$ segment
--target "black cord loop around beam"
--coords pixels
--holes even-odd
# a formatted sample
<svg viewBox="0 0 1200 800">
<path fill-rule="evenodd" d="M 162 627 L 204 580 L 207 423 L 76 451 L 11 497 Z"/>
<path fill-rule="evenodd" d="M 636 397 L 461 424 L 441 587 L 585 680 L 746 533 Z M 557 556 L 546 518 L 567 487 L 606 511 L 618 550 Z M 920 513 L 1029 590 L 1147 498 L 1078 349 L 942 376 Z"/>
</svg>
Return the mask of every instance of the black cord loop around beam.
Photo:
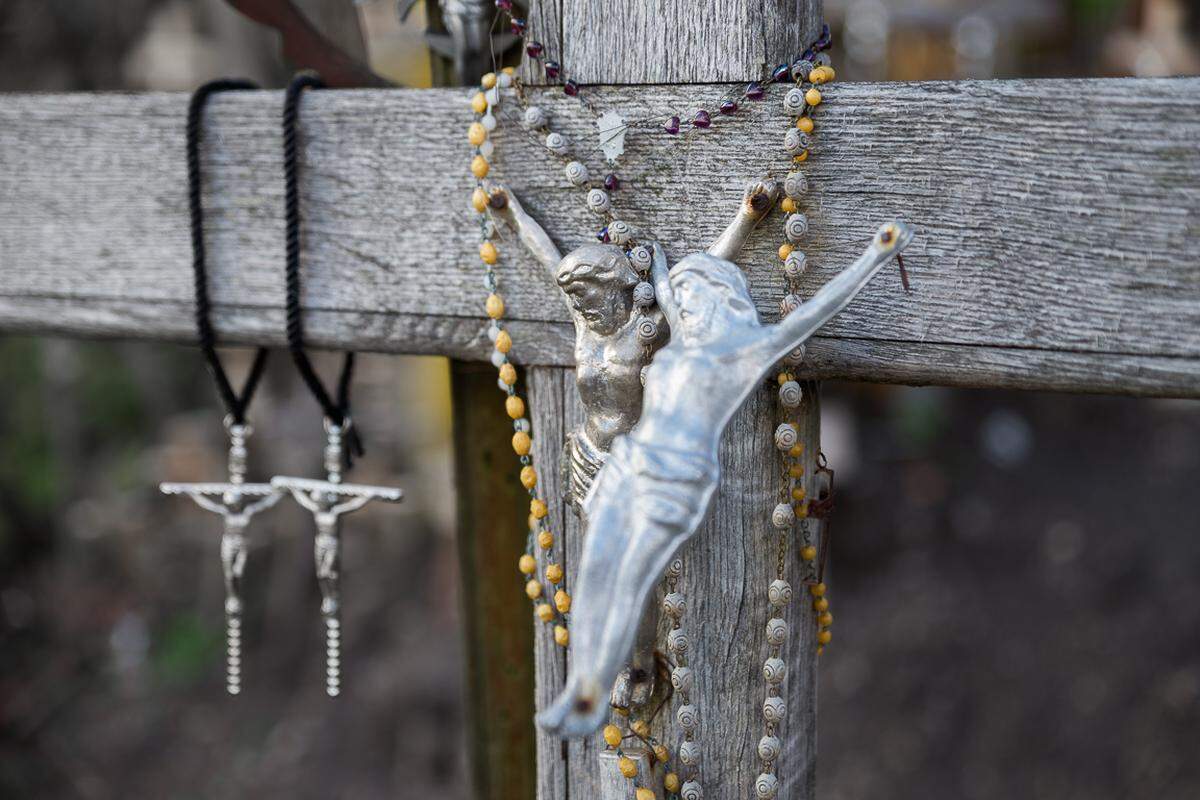
<svg viewBox="0 0 1200 800">
<path fill-rule="evenodd" d="M 239 425 L 245 424 L 245 414 L 262 376 L 268 357 L 268 350 L 262 347 L 257 350 L 248 375 L 240 393 L 233 389 L 215 348 L 216 339 L 211 320 L 211 301 L 209 296 L 204 233 L 200 155 L 200 142 L 202 113 L 208 97 L 219 92 L 252 90 L 259 88 L 250 81 L 238 79 L 219 79 L 202 85 L 192 94 L 188 108 L 186 128 L 186 149 L 191 241 L 192 245 L 195 303 L 195 320 L 199 345 L 223 403 L 232 422 Z"/>
</svg>

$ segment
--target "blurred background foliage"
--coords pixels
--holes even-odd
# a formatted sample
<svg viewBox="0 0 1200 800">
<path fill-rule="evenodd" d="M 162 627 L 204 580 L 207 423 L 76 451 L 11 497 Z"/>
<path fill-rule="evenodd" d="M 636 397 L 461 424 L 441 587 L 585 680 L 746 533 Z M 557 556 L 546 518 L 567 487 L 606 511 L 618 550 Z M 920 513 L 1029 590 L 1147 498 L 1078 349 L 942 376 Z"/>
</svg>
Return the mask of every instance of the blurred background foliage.
<svg viewBox="0 0 1200 800">
<path fill-rule="evenodd" d="M 224 697 L 221 672 L 221 586 L 215 518 L 155 489 L 161 479 L 201 480 L 224 474 L 224 443 L 217 401 L 197 353 L 178 346 L 5 337 L 0 342 L 0 737 L 0 796 L 19 798 L 468 796 L 462 733 L 462 658 L 457 610 L 447 366 L 439 359 L 363 357 L 358 374 L 355 415 L 370 448 L 354 479 L 405 487 L 406 504 L 357 514 L 345 536 L 347 692 L 334 704 L 321 694 L 321 647 L 308 515 L 284 504 L 256 522 L 247 577 L 246 692 L 235 703 Z M 1200 406 L 1193 402 L 832 384 L 825 387 L 824 439 L 840 489 L 831 580 L 839 637 L 822 662 L 820 787 L 825 798 L 1200 798 L 1200 518 L 1191 502 L 1200 474 Z M 1193 74 L 1200 72 L 1200 8 L 1188 0 L 829 0 L 841 80 Z M 213 76 L 237 74 L 280 87 L 290 72 L 274 35 L 215 0 L 3 0 L 0 4 L 0 91 L 189 89 Z M 299 4 L 323 33 L 391 80 L 421 87 L 446 70 L 424 48 L 425 8 L 420 2 L 403 24 L 392 1 L 308 0 Z M 253 475 L 318 472 L 321 438 L 318 410 L 277 355 L 254 409 Z M 1120 157 L 1118 146 L 1098 142 L 1097 159 Z M 248 353 L 232 351 L 233 371 L 246 369 Z"/>
</svg>

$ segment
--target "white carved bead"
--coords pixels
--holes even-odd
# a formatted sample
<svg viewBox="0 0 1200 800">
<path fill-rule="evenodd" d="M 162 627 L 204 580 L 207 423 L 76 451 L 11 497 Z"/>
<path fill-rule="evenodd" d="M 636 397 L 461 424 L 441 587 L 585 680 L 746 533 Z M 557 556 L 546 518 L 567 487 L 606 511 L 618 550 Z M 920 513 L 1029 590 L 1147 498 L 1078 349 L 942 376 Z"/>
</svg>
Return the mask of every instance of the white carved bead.
<svg viewBox="0 0 1200 800">
<path fill-rule="evenodd" d="M 793 243 L 799 242 L 808 231 L 808 221 L 806 216 L 801 213 L 793 213 L 788 216 L 784 225 L 784 232 L 789 241 Z"/>
<path fill-rule="evenodd" d="M 816 55 L 815 62 L 817 66 L 831 66 L 832 60 L 828 52 L 821 52 Z"/>
<path fill-rule="evenodd" d="M 785 317 L 793 311 L 800 307 L 802 300 L 799 295 L 792 293 L 787 293 L 780 301 L 780 311 L 781 317 Z"/>
<path fill-rule="evenodd" d="M 758 743 L 757 751 L 761 760 L 768 763 L 775 761 L 780 756 L 782 747 L 780 739 L 774 736 L 763 736 Z"/>
<path fill-rule="evenodd" d="M 772 606 L 781 607 L 785 606 L 792 600 L 792 590 L 789 583 L 781 579 L 775 579 L 770 585 L 768 589 L 768 598 Z"/>
<path fill-rule="evenodd" d="M 693 732 L 699 727 L 699 719 L 698 710 L 696 706 L 692 704 L 685 704 L 678 708 L 676 713 L 678 725 L 686 732 Z"/>
<path fill-rule="evenodd" d="M 635 305 L 640 308 L 645 308 L 654 304 L 656 297 L 654 288 L 649 282 L 640 282 L 634 287 L 633 294 L 633 301 Z"/>
<path fill-rule="evenodd" d="M 490 107 L 494 107 L 500 103 L 500 95 L 498 87 L 493 87 L 485 92 L 485 99 Z"/>
<path fill-rule="evenodd" d="M 640 341 L 646 344 L 654 342 L 658 336 L 658 325 L 654 320 L 648 317 L 643 317 L 637 322 L 636 329 L 637 335 Z"/>
<path fill-rule="evenodd" d="M 799 116 L 803 111 L 807 104 L 804 92 L 798 88 L 793 88 L 787 92 L 783 101 L 783 105 L 785 112 L 793 116 Z"/>
<path fill-rule="evenodd" d="M 509 73 L 501 72 L 497 76 L 497 85 L 503 89 L 509 88 L 512 86 L 513 78 Z"/>
<path fill-rule="evenodd" d="M 804 359 L 806 352 L 806 348 L 804 344 L 800 344 L 785 356 L 785 360 L 792 365 L 799 365 Z"/>
<path fill-rule="evenodd" d="M 786 674 L 786 665 L 780 658 L 772 657 L 767 659 L 764 663 L 762 671 L 765 679 L 770 685 L 778 685 L 783 682 Z"/>
<path fill-rule="evenodd" d="M 699 781 L 691 780 L 684 783 L 680 790 L 680 796 L 682 800 L 702 800 L 703 795 Z"/>
<path fill-rule="evenodd" d="M 788 627 L 786 621 L 780 618 L 773 618 L 768 621 L 766 628 L 766 635 L 768 643 L 772 645 L 782 645 L 786 640 L 788 632 Z"/>
<path fill-rule="evenodd" d="M 774 696 L 770 696 L 765 699 L 763 706 L 763 713 L 764 719 L 768 722 L 777 724 L 783 721 L 786 715 L 786 705 L 782 697 Z"/>
<path fill-rule="evenodd" d="M 794 200 L 800 198 L 808 192 L 809 186 L 807 179 L 804 173 L 800 172 L 791 172 L 786 176 L 783 187 L 786 196 Z"/>
<path fill-rule="evenodd" d="M 650 268 L 652 264 L 652 255 L 649 248 L 640 245 L 631 249 L 629 253 L 629 258 L 632 265 L 636 270 L 643 271 Z"/>
<path fill-rule="evenodd" d="M 755 791 L 756 797 L 762 800 L 774 800 L 778 791 L 778 780 L 775 775 L 768 773 L 761 773 L 757 778 L 755 782 Z"/>
<path fill-rule="evenodd" d="M 793 525 L 795 517 L 795 512 L 791 505 L 786 503 L 780 503 L 773 509 L 772 516 L 772 523 L 775 528 L 782 530 L 788 529 Z"/>
<path fill-rule="evenodd" d="M 603 189 L 594 188 L 589 191 L 586 199 L 587 207 L 592 211 L 596 213 L 602 214 L 606 212 L 610 209 L 611 205 L 608 194 Z"/>
<path fill-rule="evenodd" d="M 516 420 L 513 422 L 514 431 L 529 433 L 531 430 L 531 424 L 528 418 L 524 417 Z"/>
<path fill-rule="evenodd" d="M 677 578 L 681 575 L 682 569 L 682 563 L 681 559 L 677 558 L 671 561 L 667 568 L 666 575 L 669 578 Z"/>
<path fill-rule="evenodd" d="M 489 159 L 494 153 L 494 144 L 492 140 L 488 139 L 481 143 L 478 147 L 479 154 Z"/>
<path fill-rule="evenodd" d="M 543 127 L 546 123 L 547 119 L 545 112 L 539 107 L 535 106 L 531 106 L 525 110 L 523 118 L 523 124 L 530 129 L 535 129 Z"/>
<path fill-rule="evenodd" d="M 579 186 L 586 184 L 589 178 L 589 173 L 585 165 L 578 161 L 572 161 L 563 169 L 568 180 L 572 185 Z"/>
<path fill-rule="evenodd" d="M 799 60 L 793 64 L 790 71 L 793 81 L 807 81 L 809 75 L 814 68 L 814 62 L 807 60 Z"/>
<path fill-rule="evenodd" d="M 787 451 L 797 444 L 798 438 L 798 432 L 795 426 L 791 423 L 781 423 L 777 428 L 774 435 L 774 441 L 777 448 L 781 451 Z"/>
<path fill-rule="evenodd" d="M 790 128 L 785 135 L 784 142 L 785 150 L 793 155 L 797 155 L 808 150 L 811 145 L 811 139 L 801 131 L 795 128 Z"/>
<path fill-rule="evenodd" d="M 499 368 L 508 360 L 506 354 L 499 351 L 493 350 L 490 359 L 494 367 Z"/>
<path fill-rule="evenodd" d="M 783 270 L 786 275 L 791 278 L 798 278 L 805 272 L 807 265 L 807 259 L 805 254 L 801 251 L 797 250 L 793 250 L 783 262 Z"/>
<path fill-rule="evenodd" d="M 663 609 L 665 614 L 674 618 L 679 618 L 686 612 L 686 601 L 683 595 L 677 592 L 670 592 L 663 598 Z"/>
<path fill-rule="evenodd" d="M 690 693 L 694 685 L 694 674 L 691 668 L 679 666 L 674 668 L 671 673 L 671 683 L 675 690 L 684 693 Z"/>
<path fill-rule="evenodd" d="M 562 155 L 566 153 L 568 149 L 568 145 L 564 136 L 556 132 L 550 132 L 545 139 L 545 145 L 548 150 L 558 155 Z"/>
<path fill-rule="evenodd" d="M 494 131 L 498 126 L 498 122 L 495 116 L 490 112 L 481 117 L 481 125 L 489 132 Z"/>
<path fill-rule="evenodd" d="M 695 766 L 699 764 L 701 759 L 701 749 L 698 743 L 693 741 L 684 741 L 680 743 L 678 750 L 678 756 L 683 764 L 689 766 Z"/>
<path fill-rule="evenodd" d="M 673 653 L 680 655 L 686 653 L 688 649 L 688 640 L 686 632 L 681 629 L 672 629 L 668 635 L 668 649 Z"/>
<path fill-rule="evenodd" d="M 610 241 L 617 245 L 625 245 L 632 237 L 632 228 L 629 224 L 622 220 L 614 220 L 608 224 L 608 232 Z"/>
<path fill-rule="evenodd" d="M 799 383 L 795 381 L 787 381 L 779 387 L 779 398 L 782 405 L 787 408 L 797 408 L 801 404 L 803 396 L 803 392 Z"/>
</svg>

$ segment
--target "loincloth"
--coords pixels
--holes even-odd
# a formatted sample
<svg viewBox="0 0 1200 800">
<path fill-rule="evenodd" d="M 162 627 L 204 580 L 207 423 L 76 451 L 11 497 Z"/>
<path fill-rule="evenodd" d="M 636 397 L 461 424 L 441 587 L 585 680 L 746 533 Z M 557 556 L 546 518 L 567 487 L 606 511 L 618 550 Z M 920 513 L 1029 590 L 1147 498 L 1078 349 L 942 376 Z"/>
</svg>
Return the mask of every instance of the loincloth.
<svg viewBox="0 0 1200 800">
<path fill-rule="evenodd" d="M 608 454 L 595 445 L 584 429 L 581 428 L 568 434 L 565 441 L 562 462 L 562 478 L 567 504 L 581 510 L 584 500 L 587 496 L 597 475 L 606 462 Z"/>
<path fill-rule="evenodd" d="M 719 465 L 714 457 L 701 451 L 685 451 L 643 444 L 630 436 L 620 436 L 614 441 L 600 482 L 623 487 L 627 496 L 606 500 L 628 503 L 638 516 L 667 535 L 689 534 L 698 526 L 707 510 L 719 476 Z M 590 504 L 605 492 L 599 486 L 587 499 Z"/>
</svg>

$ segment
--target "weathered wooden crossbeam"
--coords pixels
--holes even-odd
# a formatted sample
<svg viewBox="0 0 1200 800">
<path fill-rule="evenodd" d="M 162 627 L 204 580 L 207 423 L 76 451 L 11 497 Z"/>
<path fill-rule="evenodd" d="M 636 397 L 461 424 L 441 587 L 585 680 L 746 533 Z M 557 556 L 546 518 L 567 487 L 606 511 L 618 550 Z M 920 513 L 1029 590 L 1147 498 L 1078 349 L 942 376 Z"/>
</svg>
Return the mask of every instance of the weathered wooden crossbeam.
<svg viewBox="0 0 1200 800">
<path fill-rule="evenodd" d="M 809 347 L 817 377 L 1188 396 L 1200 393 L 1200 79 L 832 84 L 818 118 L 818 151 L 806 168 L 814 188 L 805 290 L 813 290 L 854 257 L 880 222 L 899 214 L 920 232 L 908 258 L 914 292 L 906 296 L 895 273 L 878 280 Z M 183 148 L 184 94 L 99 95 L 0 96 L 0 330 L 191 341 L 191 281 Z M 323 346 L 481 358 L 486 356 L 476 215 L 466 206 L 470 188 L 466 94 L 457 90 L 311 92 L 302 107 L 305 304 L 309 338 Z M 282 190 L 278 92 L 216 97 L 206 117 L 204 154 L 209 247 L 217 327 L 226 342 L 279 343 L 283 341 Z M 631 132 L 614 202 L 624 217 L 659 236 L 673 259 L 706 244 L 728 219 L 745 182 L 787 164 L 779 144 L 786 122 L 775 96 L 704 132 L 675 138 L 650 129 Z M 494 177 L 512 187 L 566 249 L 592 237 L 599 225 L 535 139 L 510 124 L 498 135 Z M 573 336 L 559 292 L 514 243 L 502 247 L 501 275 L 520 362 L 571 365 Z M 609 87 L 591 93 L 598 103 L 640 120 L 652 109 L 688 111 L 723 94 L 722 86 Z M 534 94 L 595 174 L 605 172 L 593 119 L 558 90 Z M 783 288 L 774 251 L 780 239 L 777 217 L 766 223 L 742 258 L 766 318 Z"/>
</svg>

